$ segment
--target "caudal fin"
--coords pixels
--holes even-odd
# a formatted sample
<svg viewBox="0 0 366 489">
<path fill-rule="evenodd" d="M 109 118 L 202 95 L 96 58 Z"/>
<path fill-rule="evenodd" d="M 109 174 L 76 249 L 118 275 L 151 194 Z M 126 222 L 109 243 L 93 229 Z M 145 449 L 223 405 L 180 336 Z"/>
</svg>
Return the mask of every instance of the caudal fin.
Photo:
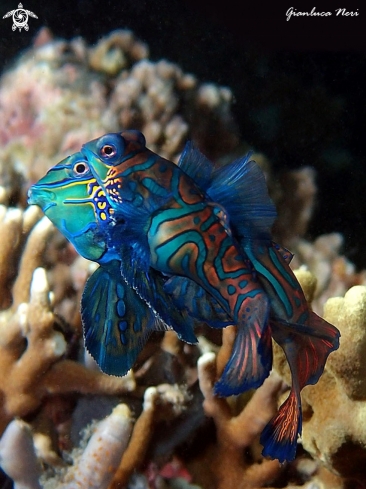
<svg viewBox="0 0 366 489">
<path fill-rule="evenodd" d="M 274 459 L 278 459 L 282 463 L 286 461 L 290 461 L 294 459 L 296 454 L 297 440 L 298 436 L 301 432 L 302 426 L 301 401 L 299 393 L 299 389 L 293 386 L 289 396 L 281 406 L 278 413 L 265 427 L 261 435 L 260 441 L 263 447 L 262 456 L 269 456 Z"/>
<path fill-rule="evenodd" d="M 323 372 L 327 357 L 330 353 L 338 348 L 339 342 L 339 331 L 333 326 L 312 312 L 311 313 L 306 325 L 285 323 L 284 321 L 270 320 L 273 338 L 283 348 L 291 370 L 292 378 L 292 388 L 289 396 L 280 408 L 278 413 L 267 425 L 261 434 L 261 443 L 264 447 L 262 454 L 277 459 L 281 462 L 294 460 L 296 454 L 297 438 L 301 433 L 302 423 L 300 391 L 307 385 L 316 383 Z"/>
</svg>

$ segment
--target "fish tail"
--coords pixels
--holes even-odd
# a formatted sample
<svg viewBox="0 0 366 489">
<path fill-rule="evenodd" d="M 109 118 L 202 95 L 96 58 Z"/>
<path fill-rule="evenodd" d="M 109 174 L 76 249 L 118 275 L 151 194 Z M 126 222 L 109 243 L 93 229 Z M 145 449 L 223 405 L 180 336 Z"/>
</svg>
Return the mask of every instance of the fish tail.
<svg viewBox="0 0 366 489">
<path fill-rule="evenodd" d="M 275 319 L 271 321 L 271 327 L 274 340 L 282 347 L 286 355 L 291 368 L 292 373 L 298 375 L 300 390 L 306 385 L 314 384 L 318 381 L 323 372 L 327 358 L 331 352 L 338 349 L 340 333 L 338 329 L 312 311 L 309 311 L 309 317 L 305 324 L 292 323 L 282 320 Z"/>
<path fill-rule="evenodd" d="M 301 433 L 302 423 L 300 391 L 298 387 L 293 386 L 289 396 L 281 406 L 278 413 L 265 427 L 261 435 L 260 441 L 264 448 L 262 452 L 262 456 L 269 456 L 274 459 L 278 459 L 282 463 L 286 461 L 290 461 L 294 459 L 296 454 L 297 442 L 298 435 Z"/>
<path fill-rule="evenodd" d="M 230 358 L 219 381 L 215 385 L 215 394 L 226 397 L 239 394 L 247 390 L 260 386 L 269 374 L 272 364 L 272 354 L 271 331 L 267 324 L 268 320 L 269 302 L 266 296 L 259 292 L 255 297 L 247 297 L 243 302 L 244 307 L 247 312 L 246 317 L 241 320 L 237 326 L 237 332 Z"/>
<path fill-rule="evenodd" d="M 275 319 L 270 322 L 273 338 L 283 348 L 290 367 L 292 378 L 292 386 L 290 394 L 286 401 L 282 404 L 278 413 L 267 425 L 261 434 L 261 443 L 264 447 L 262 454 L 279 460 L 281 462 L 294 460 L 296 454 L 297 438 L 301 433 L 302 424 L 300 391 L 307 385 L 316 383 L 323 372 L 328 355 L 339 347 L 339 331 L 332 325 L 311 311 L 306 324 L 293 324 Z"/>
</svg>

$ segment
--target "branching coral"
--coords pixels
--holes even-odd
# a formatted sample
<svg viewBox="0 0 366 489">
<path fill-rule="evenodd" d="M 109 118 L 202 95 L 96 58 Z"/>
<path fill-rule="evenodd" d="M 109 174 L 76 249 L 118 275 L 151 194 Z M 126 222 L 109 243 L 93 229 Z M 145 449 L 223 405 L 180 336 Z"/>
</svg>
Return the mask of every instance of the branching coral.
<svg viewBox="0 0 366 489">
<path fill-rule="evenodd" d="M 52 300 L 44 268 L 37 268 L 42 259 L 39 253 L 45 249 L 46 244 L 53 232 L 53 227 L 47 219 L 41 219 L 31 232 L 32 225 L 39 215 L 30 210 L 25 213 L 10 209 L 5 213 L 5 217 L 0 225 L 3 232 L 1 263 L 8 262 L 13 250 L 7 240 L 11 239 L 16 246 L 22 232 L 30 233 L 20 264 L 18 275 L 13 287 L 12 305 L 0 313 L 0 395 L 1 399 L 0 412 L 0 432 L 2 433 L 13 417 L 23 417 L 28 416 L 46 405 L 45 401 L 53 396 L 71 393 L 95 393 L 114 394 L 126 392 L 134 388 L 134 382 L 130 375 L 122 379 L 107 376 L 97 371 L 89 370 L 81 364 L 65 357 L 67 347 L 60 321 L 52 312 Z M 3 274 L 3 289 L 8 288 L 10 276 Z M 13 239 L 18 235 L 18 240 Z"/>
<path fill-rule="evenodd" d="M 259 436 L 264 427 L 274 414 L 277 407 L 277 395 L 281 388 L 282 382 L 278 377 L 274 375 L 267 379 L 262 387 L 256 391 L 244 409 L 235 416 L 227 400 L 213 396 L 213 385 L 217 378 L 216 356 L 212 353 L 206 353 L 199 359 L 198 368 L 200 387 L 205 397 L 204 408 L 206 414 L 214 419 L 217 436 L 217 445 L 210 464 L 210 469 L 213 473 L 216 481 L 215 487 L 219 489 L 240 488 L 259 488 L 269 483 L 278 476 L 282 469 L 278 461 L 272 461 L 262 460 L 261 462 L 252 464 L 244 459 L 244 450 L 256 443 L 258 451 Z"/>
<path fill-rule="evenodd" d="M 124 404 L 120 404 L 113 409 L 111 414 L 97 425 L 85 449 L 75 464 L 68 472 L 65 478 L 66 485 L 61 486 L 67 489 L 72 489 L 75 487 L 89 489 L 106 489 L 118 465 L 120 458 L 125 451 L 128 445 L 133 423 L 132 417 L 128 406 Z"/>
<path fill-rule="evenodd" d="M 185 408 L 187 397 L 185 392 L 177 387 L 166 385 L 161 385 L 156 387 L 152 387 L 146 390 L 144 398 L 143 410 L 134 427 L 131 440 L 127 449 L 123 455 L 119 466 L 108 489 L 116 489 L 125 487 L 130 477 L 134 470 L 138 470 L 142 465 L 156 424 L 163 419 L 166 421 L 174 418 L 180 415 Z"/>
<path fill-rule="evenodd" d="M 156 387 L 150 387 L 145 392 L 142 412 L 135 422 L 129 407 L 125 404 L 120 404 L 115 407 L 110 415 L 103 420 L 94 424 L 93 432 L 84 449 L 78 448 L 73 451 L 73 465 L 61 471 L 59 475 L 46 481 L 45 487 L 58 487 L 62 489 L 88 489 L 92 488 L 101 489 L 113 489 L 126 487 L 132 473 L 143 466 L 146 453 L 157 423 L 162 420 L 173 419 L 180 415 L 185 408 L 187 397 L 185 392 L 177 386 L 161 385 Z"/>
</svg>

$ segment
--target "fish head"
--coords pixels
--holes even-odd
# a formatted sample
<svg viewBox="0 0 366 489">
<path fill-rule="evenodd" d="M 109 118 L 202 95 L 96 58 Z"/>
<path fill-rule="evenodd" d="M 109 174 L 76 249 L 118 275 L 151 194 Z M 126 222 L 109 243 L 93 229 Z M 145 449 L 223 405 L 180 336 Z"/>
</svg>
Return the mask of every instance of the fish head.
<svg viewBox="0 0 366 489">
<path fill-rule="evenodd" d="M 106 184 L 115 174 L 115 168 L 140 153 L 148 151 L 146 147 L 146 142 L 145 138 L 141 132 L 136 130 L 126 130 L 120 133 L 110 133 L 89 142 L 83 145 L 81 151 L 88 162 L 91 170 L 101 185 Z"/>
<path fill-rule="evenodd" d="M 75 247 L 80 254 L 90 260 L 98 261 L 107 249 L 107 239 L 106 235 L 108 225 L 112 223 L 112 217 L 113 213 L 103 191 L 94 178 L 88 163 L 81 153 L 76 153 L 63 160 L 48 171 L 46 175 L 30 188 L 28 194 L 28 203 L 38 205 L 53 223 Z"/>
</svg>

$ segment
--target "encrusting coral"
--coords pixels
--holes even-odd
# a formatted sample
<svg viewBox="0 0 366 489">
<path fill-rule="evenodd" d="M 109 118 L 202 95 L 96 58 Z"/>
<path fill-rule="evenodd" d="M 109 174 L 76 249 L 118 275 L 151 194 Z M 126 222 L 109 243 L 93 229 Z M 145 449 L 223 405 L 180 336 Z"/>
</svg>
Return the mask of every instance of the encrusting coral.
<svg viewBox="0 0 366 489">
<path fill-rule="evenodd" d="M 325 466 L 334 471 L 348 481 L 364 483 L 366 478 L 365 464 L 366 460 L 366 381 L 365 372 L 366 350 L 366 286 L 354 286 L 342 297 L 330 298 L 325 305 L 324 316 L 328 321 L 332 321 L 341 331 L 342 339 L 342 347 L 329 361 L 326 372 L 316 389 L 313 385 L 304 392 L 304 398 L 308 406 L 304 424 L 303 446 L 315 458 L 319 458 Z"/>
<path fill-rule="evenodd" d="M 336 326 L 341 331 L 341 347 L 329 358 L 324 374 L 316 385 L 307 387 L 302 393 L 304 418 L 303 423 L 303 432 L 301 442 L 305 450 L 335 475 L 332 476 L 323 469 L 320 479 L 332 477 L 332 486 L 324 485 L 324 487 L 349 487 L 350 483 L 357 487 L 362 487 L 365 480 L 366 442 L 365 430 L 366 414 L 366 388 L 364 370 L 366 354 L 366 286 L 354 286 L 342 297 L 331 298 L 325 303 L 324 318 Z M 310 272 L 300 269 L 295 273 L 310 303 L 316 288 L 316 280 Z M 274 351 L 274 367 L 289 386 L 290 373 L 281 350 L 277 346 Z"/>
</svg>

